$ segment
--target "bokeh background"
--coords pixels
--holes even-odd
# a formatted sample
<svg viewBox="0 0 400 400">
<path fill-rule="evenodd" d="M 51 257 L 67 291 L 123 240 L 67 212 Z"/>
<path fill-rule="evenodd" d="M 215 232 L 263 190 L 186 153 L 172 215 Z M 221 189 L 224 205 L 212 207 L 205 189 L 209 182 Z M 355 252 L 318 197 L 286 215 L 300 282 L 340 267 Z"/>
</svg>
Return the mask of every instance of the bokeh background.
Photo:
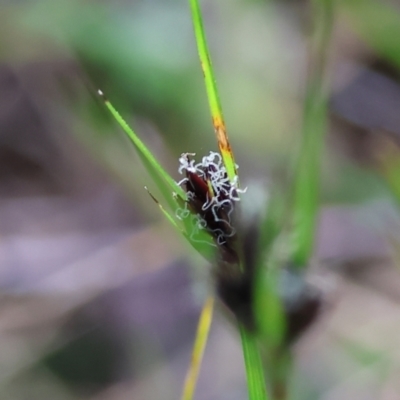
<svg viewBox="0 0 400 400">
<path fill-rule="evenodd" d="M 1 1 L 0 8 L 0 398 L 10 400 L 67 400 L 178 399 L 188 363 L 201 303 L 210 287 L 209 266 L 196 257 L 162 217 L 143 187 L 147 185 L 154 195 L 158 194 L 129 143 L 95 94 L 101 88 L 176 179 L 179 154 L 192 151 L 201 156 L 216 148 L 187 2 L 182 0 L 61 0 Z M 318 323 L 296 343 L 296 366 L 293 377 L 293 399 L 400 400 L 400 311 L 399 244 L 400 154 L 398 146 L 400 130 L 400 46 L 396 41 L 400 34 L 400 4 L 395 1 L 362 1 L 337 2 L 329 61 L 331 88 L 329 107 L 329 131 L 322 160 L 321 212 L 310 278 L 326 292 L 326 305 Z M 252 188 L 250 201 L 259 202 L 258 190 L 289 190 L 299 144 L 312 16 L 308 1 L 206 0 L 201 3 L 230 138 L 239 164 L 242 184 Z M 215 316 L 196 399 L 242 399 L 246 397 L 244 369 L 237 332 L 224 317 L 222 306 Z"/>
</svg>

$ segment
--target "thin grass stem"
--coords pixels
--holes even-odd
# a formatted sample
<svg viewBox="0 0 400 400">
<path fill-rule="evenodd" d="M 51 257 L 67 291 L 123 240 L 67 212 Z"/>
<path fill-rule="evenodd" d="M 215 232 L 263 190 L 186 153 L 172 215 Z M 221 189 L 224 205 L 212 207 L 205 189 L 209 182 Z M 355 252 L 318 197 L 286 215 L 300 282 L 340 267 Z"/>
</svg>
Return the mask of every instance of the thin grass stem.
<svg viewBox="0 0 400 400">
<path fill-rule="evenodd" d="M 201 364 L 211 325 L 214 305 L 214 299 L 211 295 L 206 301 L 201 312 L 197 329 L 196 337 L 194 345 L 190 365 L 185 380 L 181 400 L 192 400 L 193 398 L 197 382 Z"/>
<path fill-rule="evenodd" d="M 209 105 L 213 124 L 217 138 L 219 149 L 229 178 L 231 182 L 237 181 L 237 175 L 236 166 L 233 153 L 229 142 L 220 102 L 214 73 L 211 61 L 210 53 L 208 47 L 204 30 L 202 17 L 200 7 L 198 0 L 189 0 L 190 4 L 198 52 L 204 77 Z"/>
<path fill-rule="evenodd" d="M 292 261 L 299 268 L 305 268 L 313 248 L 319 200 L 319 192 L 321 160 L 321 156 L 324 149 L 324 141 L 326 130 L 327 94 L 326 66 L 333 19 L 333 9 L 332 0 L 313 0 L 312 5 L 314 30 L 311 40 L 308 82 L 303 116 L 302 137 L 302 142 L 295 175 L 294 186 L 293 211 L 293 238 Z"/>
<path fill-rule="evenodd" d="M 259 350 L 256 339 L 243 325 L 239 323 L 239 328 L 240 332 L 245 365 L 249 400 L 268 400 L 269 398 L 266 391 L 263 367 Z"/>
</svg>

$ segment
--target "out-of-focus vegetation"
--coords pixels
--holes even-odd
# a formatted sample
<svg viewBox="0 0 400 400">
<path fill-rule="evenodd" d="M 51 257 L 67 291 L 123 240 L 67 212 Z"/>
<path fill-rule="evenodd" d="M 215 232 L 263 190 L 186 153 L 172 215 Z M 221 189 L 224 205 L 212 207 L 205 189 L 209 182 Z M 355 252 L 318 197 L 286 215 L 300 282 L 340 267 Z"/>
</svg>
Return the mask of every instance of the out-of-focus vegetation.
<svg viewBox="0 0 400 400">
<path fill-rule="evenodd" d="M 0 397 L 7 399 L 159 399 L 178 398 L 200 307 L 206 288 L 208 266 L 199 259 L 190 259 L 188 250 L 162 222 L 159 211 L 142 187 L 147 184 L 157 196 L 157 191 L 128 142 L 105 112 L 95 93 L 100 87 L 133 125 L 142 138 L 176 179 L 177 158 L 183 151 L 203 155 L 216 147 L 186 1 L 37 1 L 4 2 L 0 16 L 0 264 L 3 315 L 0 330 L 0 346 L 5 349 L 0 360 Z M 400 283 L 398 274 L 399 190 L 400 81 L 398 32 L 400 28 L 400 8 L 396 2 L 346 0 L 335 4 L 329 63 L 328 137 L 321 159 L 321 211 L 309 279 L 322 283 L 329 304 L 319 323 L 298 342 L 292 382 L 294 399 L 396 399 L 399 391 L 397 375 Z M 229 133 L 240 169 L 241 184 L 249 187 L 250 202 L 262 203 L 259 187 L 275 187 L 285 194 L 296 171 L 308 71 L 307 59 L 313 15 L 308 1 L 231 1 L 202 1 L 206 29 Z M 245 397 L 245 384 L 238 338 L 223 319 L 216 318 L 199 383 L 198 399 Z"/>
</svg>

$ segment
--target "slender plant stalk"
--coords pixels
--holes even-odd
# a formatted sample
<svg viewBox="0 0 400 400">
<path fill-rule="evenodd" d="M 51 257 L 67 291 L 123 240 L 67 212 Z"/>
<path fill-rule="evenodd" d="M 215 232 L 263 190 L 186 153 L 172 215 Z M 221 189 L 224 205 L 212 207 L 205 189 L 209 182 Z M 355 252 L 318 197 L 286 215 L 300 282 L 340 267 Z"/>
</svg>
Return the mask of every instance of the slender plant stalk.
<svg viewBox="0 0 400 400">
<path fill-rule="evenodd" d="M 289 383 L 290 375 L 292 367 L 292 353 L 290 348 L 286 346 L 282 346 L 271 351 L 269 355 L 270 357 L 268 365 L 271 371 L 269 375 L 270 384 L 271 390 L 271 395 L 273 400 L 287 400 L 289 397 Z"/>
<path fill-rule="evenodd" d="M 217 138 L 219 148 L 229 179 L 233 182 L 238 179 L 237 176 L 236 166 L 233 153 L 229 142 L 220 102 L 214 73 L 212 65 L 209 51 L 204 31 L 201 12 L 198 0 L 189 0 L 190 4 L 198 52 L 204 77 L 209 105 L 213 124 Z"/>
<path fill-rule="evenodd" d="M 210 110 L 220 152 L 230 181 L 239 185 L 236 165 L 231 147 L 229 142 L 218 93 L 216 82 L 209 51 L 204 31 L 200 7 L 198 0 L 189 0 L 190 4 L 198 52 L 204 77 Z M 239 327 L 241 335 L 246 371 L 249 396 L 249 400 L 267 400 L 263 370 L 259 350 L 254 339 L 239 322 Z"/>
<path fill-rule="evenodd" d="M 256 339 L 243 325 L 239 323 L 239 328 L 240 332 L 245 364 L 249 400 L 269 400 L 265 386 L 265 379 L 263 371 L 263 367 L 258 346 L 257 345 Z"/>
<path fill-rule="evenodd" d="M 312 0 L 312 12 L 314 28 L 310 50 L 310 68 L 308 78 L 308 83 L 305 101 L 301 148 L 297 166 L 294 187 L 293 217 L 294 216 L 292 261 L 299 268 L 305 268 L 313 248 L 315 227 L 317 218 L 319 198 L 320 164 L 320 160 L 323 149 L 326 127 L 327 98 L 326 77 L 326 64 L 333 17 L 333 9 L 332 0 Z"/>
<path fill-rule="evenodd" d="M 186 377 L 181 398 L 181 400 L 192 400 L 194 395 L 200 368 L 211 325 L 214 305 L 214 299 L 211 295 L 206 301 L 203 307 L 200 317 L 197 329 L 196 338 L 193 349 L 190 366 L 188 371 Z"/>
</svg>

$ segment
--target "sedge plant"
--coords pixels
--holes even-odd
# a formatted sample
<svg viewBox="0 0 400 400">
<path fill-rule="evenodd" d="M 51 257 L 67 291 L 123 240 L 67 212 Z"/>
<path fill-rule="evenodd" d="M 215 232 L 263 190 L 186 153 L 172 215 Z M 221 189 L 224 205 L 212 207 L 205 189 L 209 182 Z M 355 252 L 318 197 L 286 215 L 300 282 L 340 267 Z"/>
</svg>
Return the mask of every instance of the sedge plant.
<svg viewBox="0 0 400 400">
<path fill-rule="evenodd" d="M 328 41 L 332 11 L 330 0 L 313 0 L 313 7 L 317 16 L 310 53 L 313 67 L 306 96 L 302 140 L 298 164 L 293 181 L 293 191 L 288 202 L 273 196 L 255 221 L 245 221 L 241 209 L 241 201 L 247 190 L 239 184 L 238 169 L 227 133 L 204 29 L 199 0 L 189 0 L 197 47 L 204 78 L 211 116 L 219 151 L 210 153 L 197 161 L 193 153 L 183 153 L 179 159 L 179 171 L 183 178 L 176 182 L 117 111 L 101 91 L 98 92 L 107 108 L 132 142 L 140 158 L 162 195 L 162 199 L 157 199 L 148 192 L 172 226 L 210 263 L 215 281 L 215 294 L 207 298 L 201 312 L 190 364 L 182 392 L 181 400 L 190 400 L 194 398 L 197 379 L 212 320 L 213 310 L 216 296 L 224 303 L 234 317 L 239 331 L 243 350 L 249 400 L 282 400 L 288 397 L 288 379 L 291 361 L 291 344 L 314 319 L 320 306 L 320 297 L 304 282 L 303 273 L 311 254 L 318 204 L 319 158 L 322 150 L 325 125 L 326 97 L 324 79 L 326 46 Z M 282 236 L 293 238 L 290 256 L 284 262 L 275 256 L 275 244 Z M 281 217 L 282 203 L 287 203 L 292 215 L 289 235 L 281 235 L 286 225 Z"/>
</svg>

